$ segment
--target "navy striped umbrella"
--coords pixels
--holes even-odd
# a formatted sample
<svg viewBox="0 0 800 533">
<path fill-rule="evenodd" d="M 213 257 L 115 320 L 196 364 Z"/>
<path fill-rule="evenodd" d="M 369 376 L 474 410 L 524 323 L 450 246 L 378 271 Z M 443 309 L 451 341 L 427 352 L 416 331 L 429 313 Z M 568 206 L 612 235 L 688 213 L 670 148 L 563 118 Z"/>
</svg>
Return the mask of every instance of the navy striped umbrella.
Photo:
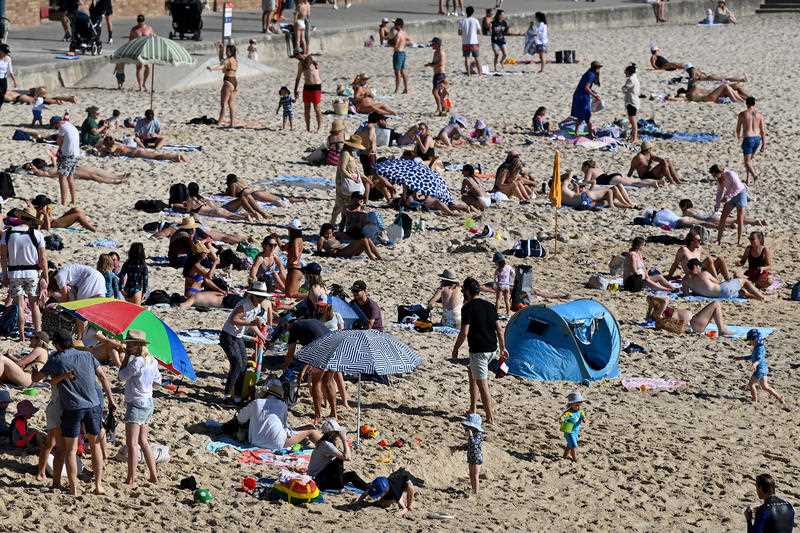
<svg viewBox="0 0 800 533">
<path fill-rule="evenodd" d="M 376 174 L 384 177 L 394 184 L 403 185 L 414 191 L 424 195 L 435 197 L 446 204 L 452 204 L 454 200 L 442 176 L 437 173 L 425 164 L 415 160 L 403 159 L 387 159 L 376 164 L 375 169 Z"/>
</svg>

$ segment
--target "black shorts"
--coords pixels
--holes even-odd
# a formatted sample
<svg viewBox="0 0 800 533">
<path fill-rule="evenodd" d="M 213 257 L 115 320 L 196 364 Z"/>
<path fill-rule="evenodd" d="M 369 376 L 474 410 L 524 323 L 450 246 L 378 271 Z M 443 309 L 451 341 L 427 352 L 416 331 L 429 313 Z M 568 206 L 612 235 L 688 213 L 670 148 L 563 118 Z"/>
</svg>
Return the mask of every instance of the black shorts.
<svg viewBox="0 0 800 533">
<path fill-rule="evenodd" d="M 110 16 L 113 15 L 113 11 L 112 0 L 97 0 L 95 3 L 94 13 L 106 16 Z"/>
<path fill-rule="evenodd" d="M 610 185 L 612 180 L 616 177 L 621 177 L 621 174 L 617 173 L 607 174 L 609 173 L 605 173 L 600 175 L 596 177 L 596 185 Z"/>
<path fill-rule="evenodd" d="M 632 105 L 626 104 L 626 108 L 627 114 L 629 117 L 633 117 L 637 115 L 638 113 L 638 109 Z"/>
</svg>

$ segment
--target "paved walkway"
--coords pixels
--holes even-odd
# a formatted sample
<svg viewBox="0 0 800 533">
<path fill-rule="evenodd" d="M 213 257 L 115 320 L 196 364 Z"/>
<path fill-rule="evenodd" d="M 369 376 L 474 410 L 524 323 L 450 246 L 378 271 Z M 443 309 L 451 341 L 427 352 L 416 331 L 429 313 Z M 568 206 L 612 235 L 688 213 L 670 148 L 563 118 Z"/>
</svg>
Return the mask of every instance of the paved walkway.
<svg viewBox="0 0 800 533">
<path fill-rule="evenodd" d="M 441 18 L 435 14 L 438 8 L 437 0 L 368 0 L 362 3 L 356 3 L 349 9 L 332 10 L 329 5 L 313 4 L 311 18 L 313 26 L 323 31 L 351 30 L 357 28 L 376 28 L 379 20 L 384 17 L 401 17 L 408 23 L 429 21 Z M 40 26 L 32 28 L 11 28 L 8 42 L 12 49 L 15 67 L 29 67 L 54 63 L 55 55 L 64 53 L 66 46 L 62 39 L 63 31 L 59 22 L 45 22 Z M 633 0 L 600 0 L 595 2 L 562 0 L 505 0 L 502 7 L 510 14 L 532 13 L 536 11 L 592 9 L 631 5 Z M 221 13 L 208 10 L 204 13 L 203 42 L 184 41 L 185 47 L 191 51 L 208 51 L 214 41 L 221 38 L 222 19 Z M 250 11 L 234 11 L 233 37 L 239 41 L 261 35 L 261 14 Z M 115 18 L 113 19 L 114 31 L 114 44 L 104 48 L 103 55 L 109 55 L 117 45 L 126 41 L 128 32 L 135 23 L 133 18 Z M 171 30 L 171 17 L 163 16 L 147 20 L 160 35 L 167 35 Z M 483 16 L 485 7 L 476 7 L 476 16 Z M 107 38 L 105 24 L 103 24 L 103 43 Z M 516 31 L 524 32 L 528 27 L 518 27 Z M 491 1 L 483 5 L 495 3 Z"/>
</svg>

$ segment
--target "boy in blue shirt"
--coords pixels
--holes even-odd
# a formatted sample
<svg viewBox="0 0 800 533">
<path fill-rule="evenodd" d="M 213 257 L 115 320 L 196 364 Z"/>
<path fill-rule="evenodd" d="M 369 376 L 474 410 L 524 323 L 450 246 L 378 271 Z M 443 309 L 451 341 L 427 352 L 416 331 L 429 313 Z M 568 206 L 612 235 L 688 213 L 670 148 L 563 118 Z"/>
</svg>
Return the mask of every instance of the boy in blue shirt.
<svg viewBox="0 0 800 533">
<path fill-rule="evenodd" d="M 754 348 L 749 356 L 734 357 L 735 360 L 743 360 L 751 362 L 753 371 L 748 386 L 751 393 L 751 401 L 757 402 L 757 393 L 756 386 L 757 384 L 765 391 L 776 398 L 782 404 L 784 404 L 784 397 L 769 385 L 767 381 L 768 367 L 766 360 L 766 350 L 763 335 L 756 329 L 751 329 L 747 334 L 747 340 Z"/>
<path fill-rule="evenodd" d="M 568 395 L 567 400 L 567 410 L 560 416 L 560 428 L 564 435 L 566 443 L 564 447 L 563 459 L 570 459 L 577 463 L 577 449 L 581 425 L 587 421 L 585 414 L 581 407 L 584 399 L 579 392 L 573 392 Z"/>
</svg>

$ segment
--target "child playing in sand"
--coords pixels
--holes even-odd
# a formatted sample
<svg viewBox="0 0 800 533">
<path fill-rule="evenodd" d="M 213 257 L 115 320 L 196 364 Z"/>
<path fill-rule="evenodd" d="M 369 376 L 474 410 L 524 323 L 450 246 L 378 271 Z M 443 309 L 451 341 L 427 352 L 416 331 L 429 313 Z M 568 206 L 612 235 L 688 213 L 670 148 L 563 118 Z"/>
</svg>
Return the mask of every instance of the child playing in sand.
<svg viewBox="0 0 800 533">
<path fill-rule="evenodd" d="M 510 315 L 510 306 L 511 288 L 513 273 L 513 268 L 507 264 L 505 257 L 501 252 L 495 252 L 492 262 L 496 265 L 494 285 L 496 300 L 495 308 L 499 311 L 500 302 L 501 296 L 504 302 L 506 310 L 506 316 Z"/>
<path fill-rule="evenodd" d="M 161 384 L 161 377 L 156 360 L 149 354 L 145 332 L 138 330 L 129 330 L 125 339 L 125 354 L 119 373 L 119 378 L 125 382 L 124 394 L 126 406 L 125 419 L 128 473 L 126 481 L 128 485 L 135 485 L 136 471 L 141 451 L 150 474 L 149 480 L 152 484 L 157 482 L 156 464 L 148 439 L 148 422 L 153 413 L 153 383 Z"/>
<path fill-rule="evenodd" d="M 295 101 L 291 96 L 289 89 L 284 86 L 279 89 L 279 95 L 280 97 L 278 107 L 276 110 L 276 114 L 282 107 L 283 111 L 283 116 L 282 129 L 285 129 L 287 121 L 293 131 L 293 105 Z"/>
<path fill-rule="evenodd" d="M 585 414 L 581 407 L 584 400 L 582 396 L 579 392 L 573 392 L 568 395 L 567 400 L 567 409 L 560 417 L 560 429 L 564 435 L 566 443 L 564 447 L 564 451 L 562 458 L 566 459 L 568 458 L 577 463 L 577 449 L 581 425 L 587 422 Z"/>
<path fill-rule="evenodd" d="M 253 61 L 258 62 L 258 52 L 255 40 L 250 38 L 249 43 L 247 50 L 247 55 L 248 59 Z"/>
<path fill-rule="evenodd" d="M 468 413 L 462 423 L 465 428 L 467 440 L 466 447 L 468 467 L 471 487 L 474 494 L 478 494 L 480 481 L 479 478 L 481 466 L 483 462 L 482 457 L 482 446 L 483 438 L 482 420 L 480 415 L 476 413 Z"/>
<path fill-rule="evenodd" d="M 118 90 L 122 90 L 125 80 L 125 63 L 116 63 L 114 69 L 114 75 L 117 82 L 117 86 Z"/>
<path fill-rule="evenodd" d="M 45 103 L 44 98 L 46 94 L 46 90 L 43 86 L 36 89 L 35 95 L 35 99 L 32 108 L 32 113 L 33 117 L 32 121 L 31 126 L 37 126 L 42 127 L 42 114 L 45 107 Z"/>
<path fill-rule="evenodd" d="M 776 398 L 782 404 L 784 404 L 784 398 L 767 383 L 768 367 L 766 360 L 766 354 L 765 341 L 759 330 L 755 329 L 748 330 L 746 339 L 753 347 L 752 353 L 747 356 L 734 357 L 735 360 L 743 360 L 751 362 L 753 372 L 747 387 L 751 393 L 751 401 L 757 402 L 757 396 L 756 383 L 765 391 Z"/>
</svg>

